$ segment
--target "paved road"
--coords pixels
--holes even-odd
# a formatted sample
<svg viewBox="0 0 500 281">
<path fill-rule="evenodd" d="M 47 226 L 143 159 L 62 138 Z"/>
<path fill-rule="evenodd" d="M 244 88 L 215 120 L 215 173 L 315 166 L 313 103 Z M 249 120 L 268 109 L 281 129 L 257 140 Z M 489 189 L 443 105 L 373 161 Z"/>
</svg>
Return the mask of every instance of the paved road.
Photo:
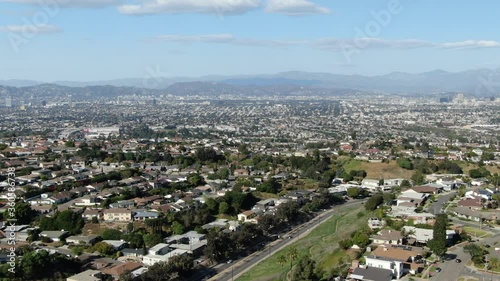
<svg viewBox="0 0 500 281">
<path fill-rule="evenodd" d="M 466 262 L 470 260 L 470 256 L 463 251 L 463 243 L 461 246 L 457 246 L 453 247 L 448 251 L 450 260 L 442 262 L 439 266 L 442 270 L 441 272 L 436 274 L 431 280 L 441 281 L 458 280 L 459 277 L 463 277 L 468 276 L 473 277 L 481 281 L 500 281 L 500 276 L 496 275 L 492 275 L 474 270 L 466 266 Z M 500 240 L 500 231 L 495 230 L 493 236 L 488 238 L 480 239 L 479 244 L 486 245 L 492 245 Z M 462 263 L 456 263 L 454 259 L 462 259 Z"/>
<path fill-rule="evenodd" d="M 334 215 L 339 208 L 344 208 L 358 204 L 362 201 L 356 200 L 354 201 L 350 201 L 341 205 L 336 206 L 333 208 L 320 214 L 314 218 L 312 220 L 301 225 L 283 236 L 285 237 L 292 236 L 292 239 L 279 239 L 269 244 L 264 250 L 256 252 L 245 258 L 232 264 L 221 267 L 220 273 L 208 280 L 211 281 L 230 281 L 235 280 L 260 262 L 303 237 L 307 233 L 321 224 Z"/>
<path fill-rule="evenodd" d="M 445 204 L 455 195 L 456 195 L 456 191 L 453 191 L 442 195 L 437 198 L 437 200 L 428 207 L 428 212 L 432 214 L 436 215 L 442 212 L 444 210 L 442 210 Z"/>
</svg>

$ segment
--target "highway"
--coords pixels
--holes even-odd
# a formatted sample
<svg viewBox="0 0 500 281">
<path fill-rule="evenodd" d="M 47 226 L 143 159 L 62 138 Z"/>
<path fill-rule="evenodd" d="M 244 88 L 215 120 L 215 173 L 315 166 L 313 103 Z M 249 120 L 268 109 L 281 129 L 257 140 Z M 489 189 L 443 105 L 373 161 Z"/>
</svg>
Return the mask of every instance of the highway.
<svg viewBox="0 0 500 281">
<path fill-rule="evenodd" d="M 299 226 L 282 236 L 283 238 L 272 242 L 264 249 L 256 252 L 238 261 L 235 261 L 231 264 L 226 264 L 218 269 L 219 273 L 208 280 L 213 281 L 231 281 L 236 279 L 259 263 L 275 253 L 299 240 L 301 238 L 306 234 L 333 216 L 339 208 L 344 208 L 356 205 L 361 204 L 361 200 L 354 200 L 340 205 L 338 205 L 320 214 L 311 220 Z M 287 239 L 290 235 L 292 239 Z"/>
</svg>

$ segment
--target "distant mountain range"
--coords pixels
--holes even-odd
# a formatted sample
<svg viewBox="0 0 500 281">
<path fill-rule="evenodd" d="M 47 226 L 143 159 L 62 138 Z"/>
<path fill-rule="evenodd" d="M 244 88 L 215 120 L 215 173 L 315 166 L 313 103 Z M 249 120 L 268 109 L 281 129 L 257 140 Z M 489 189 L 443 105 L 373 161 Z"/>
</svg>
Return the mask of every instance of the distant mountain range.
<svg viewBox="0 0 500 281">
<path fill-rule="evenodd" d="M 90 86 L 107 86 L 165 90 L 172 90 L 194 94 L 201 89 L 213 84 L 200 82 L 210 82 L 217 83 L 218 87 L 212 88 L 221 88 L 223 83 L 227 91 L 249 87 L 266 88 L 279 86 L 316 88 L 321 89 L 348 89 L 366 91 L 405 94 L 435 94 L 445 92 L 460 92 L 471 95 L 484 96 L 500 96 L 500 69 L 480 69 L 460 72 L 450 72 L 439 70 L 416 74 L 400 72 L 395 72 L 385 75 L 374 76 L 348 75 L 324 73 L 316 73 L 293 71 L 274 74 L 238 76 L 207 76 L 195 78 L 183 77 L 155 77 L 142 79 L 138 78 L 88 82 L 56 81 L 51 83 L 61 86 L 74 87 L 85 89 Z M 25 80 L 0 80 L 0 85 L 15 87 L 27 87 L 41 85 L 47 82 Z M 106 92 L 114 92 L 109 87 Z"/>
</svg>

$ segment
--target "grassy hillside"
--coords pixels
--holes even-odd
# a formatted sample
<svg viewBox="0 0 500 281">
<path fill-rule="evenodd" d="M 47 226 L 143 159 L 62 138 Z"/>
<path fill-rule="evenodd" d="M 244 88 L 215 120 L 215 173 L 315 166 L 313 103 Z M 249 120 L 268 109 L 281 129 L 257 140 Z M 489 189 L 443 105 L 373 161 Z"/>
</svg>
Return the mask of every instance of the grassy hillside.
<svg viewBox="0 0 500 281">
<path fill-rule="evenodd" d="M 343 263 L 349 260 L 349 253 L 338 250 L 338 241 L 346 238 L 361 225 L 365 224 L 369 216 L 364 209 L 363 205 L 360 205 L 347 208 L 341 206 L 337 207 L 339 212 L 327 221 L 309 233 L 303 234 L 304 238 L 278 252 L 261 262 L 238 279 L 236 281 L 259 281 L 284 280 L 290 269 L 290 264 L 289 260 L 284 266 L 279 265 L 278 258 L 281 254 L 285 256 L 290 247 L 296 247 L 299 253 L 299 258 L 308 254 L 329 274 L 331 269 L 340 262 Z"/>
<path fill-rule="evenodd" d="M 388 163 L 372 163 L 364 161 L 357 160 L 351 159 L 344 165 L 344 169 L 348 172 L 352 170 L 365 170 L 367 173 L 367 179 L 378 179 L 382 178 L 386 179 L 393 178 L 404 178 L 409 179 L 413 175 L 414 171 L 406 170 L 402 168 L 397 165 L 396 161 L 392 161 Z"/>
</svg>

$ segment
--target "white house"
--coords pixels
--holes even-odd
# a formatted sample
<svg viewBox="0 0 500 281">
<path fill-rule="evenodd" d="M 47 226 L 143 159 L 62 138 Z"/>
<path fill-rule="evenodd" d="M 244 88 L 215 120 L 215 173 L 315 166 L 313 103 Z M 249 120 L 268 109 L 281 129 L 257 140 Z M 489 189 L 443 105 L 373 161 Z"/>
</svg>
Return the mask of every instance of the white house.
<svg viewBox="0 0 500 281">
<path fill-rule="evenodd" d="M 175 256 L 183 255 L 188 253 L 188 251 L 179 249 L 175 249 L 171 251 L 164 254 L 159 255 L 155 254 L 149 254 L 143 257 L 143 264 L 147 266 L 151 266 L 159 262 L 168 262 L 169 259 Z"/>
<path fill-rule="evenodd" d="M 408 189 L 410 190 L 403 191 L 400 195 L 396 200 L 398 206 L 402 204 L 410 204 L 415 206 L 416 207 L 423 204 L 429 195 L 422 193 L 420 193 L 412 189 Z"/>
<path fill-rule="evenodd" d="M 415 239 L 417 243 L 425 244 L 430 240 L 433 238 L 433 230 L 431 229 L 416 228 L 411 226 L 404 226 L 403 228 L 405 232 L 410 234 L 408 236 Z M 448 241 L 450 241 L 454 238 L 455 234 L 456 234 L 454 230 L 446 230 L 446 236 Z"/>
<path fill-rule="evenodd" d="M 154 255 L 163 255 L 169 252 L 169 244 L 164 243 L 160 243 L 149 249 L 148 253 Z"/>
<path fill-rule="evenodd" d="M 421 259 L 421 254 L 424 249 L 417 247 L 412 247 L 400 245 L 393 245 L 389 246 L 380 246 L 368 255 L 365 258 L 367 266 L 371 267 L 387 269 L 392 271 L 393 275 L 396 279 L 400 279 L 405 273 L 412 271 L 412 265 L 415 265 L 415 261 Z"/>
</svg>

